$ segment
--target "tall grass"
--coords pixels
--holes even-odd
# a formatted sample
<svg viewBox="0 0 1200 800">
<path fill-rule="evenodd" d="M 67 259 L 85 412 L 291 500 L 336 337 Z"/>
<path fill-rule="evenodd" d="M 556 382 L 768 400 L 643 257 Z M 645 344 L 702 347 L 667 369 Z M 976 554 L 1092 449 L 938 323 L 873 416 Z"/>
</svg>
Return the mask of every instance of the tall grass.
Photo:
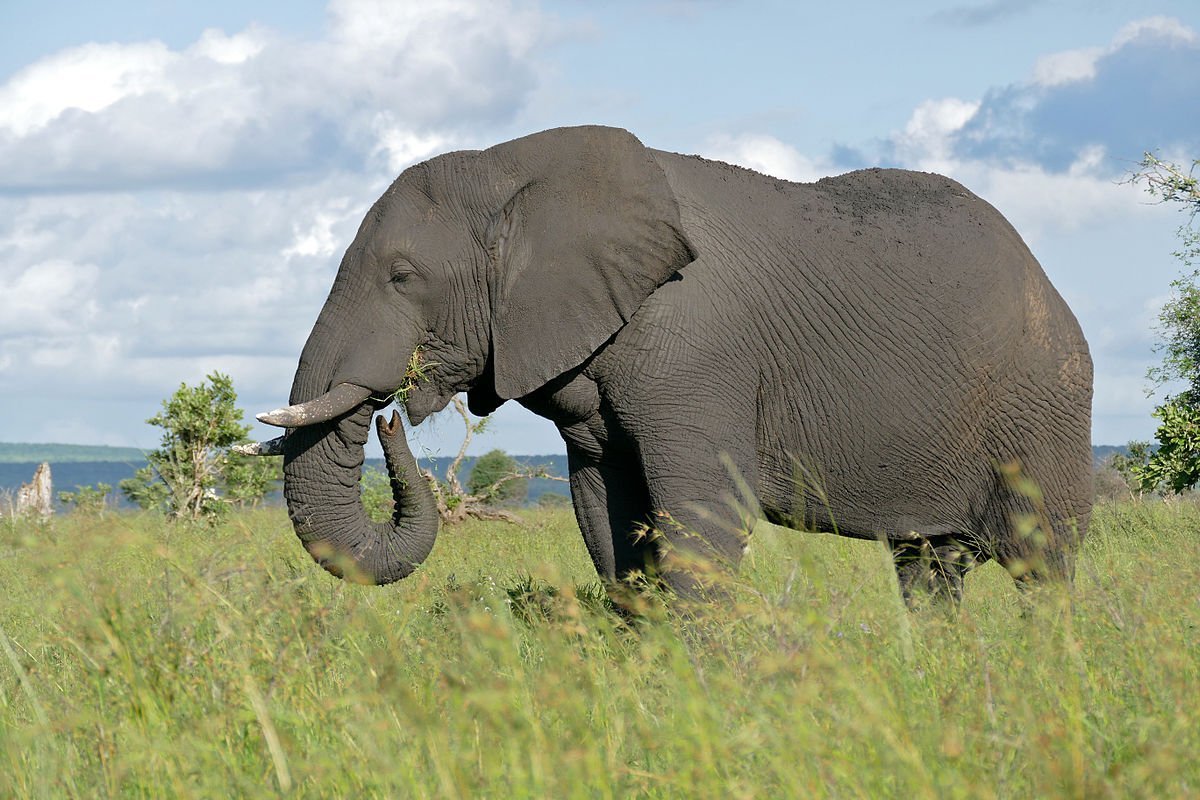
<svg viewBox="0 0 1200 800">
<path fill-rule="evenodd" d="M 0 523 L 0 797 L 302 796 L 459 797 L 835 797 L 1195 796 L 1200 789 L 1200 512 L 1190 504 L 1124 503 L 1098 507 L 1080 566 L 1072 613 L 1052 598 L 1030 612 L 1002 569 L 988 564 L 967 577 L 967 599 L 959 613 L 904 612 L 880 546 L 760 526 L 727 604 L 687 623 L 653 606 L 635 631 L 608 611 L 568 509 L 533 513 L 524 527 L 479 522 L 443 532 L 428 564 L 409 580 L 385 589 L 347 585 L 324 574 L 303 553 L 279 510 L 240 514 L 214 529 L 171 526 L 151 515 L 63 516 L 48 524 Z"/>
</svg>

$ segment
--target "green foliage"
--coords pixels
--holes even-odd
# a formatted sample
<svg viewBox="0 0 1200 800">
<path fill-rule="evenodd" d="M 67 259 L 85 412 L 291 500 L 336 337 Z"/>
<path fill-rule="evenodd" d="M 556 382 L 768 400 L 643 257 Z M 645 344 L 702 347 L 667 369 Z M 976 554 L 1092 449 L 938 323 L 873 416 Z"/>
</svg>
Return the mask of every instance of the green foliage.
<svg viewBox="0 0 1200 800">
<path fill-rule="evenodd" d="M 103 513 L 107 507 L 107 498 L 113 487 L 105 483 L 100 483 L 94 486 L 89 485 L 77 487 L 75 492 L 64 491 L 58 493 L 58 499 L 60 503 L 71 508 L 73 512 L 88 515 L 97 515 Z"/>
<path fill-rule="evenodd" d="M 1193 404 L 1200 399 L 1200 288 L 1195 284 L 1197 273 L 1172 281 L 1172 295 L 1160 311 L 1157 331 L 1161 340 L 1156 346 L 1156 351 L 1162 354 L 1162 363 L 1148 370 L 1148 378 L 1157 386 L 1181 380 L 1186 386 L 1183 393 L 1187 395 L 1187 403 Z"/>
<path fill-rule="evenodd" d="M 1200 483 L 1200 406 L 1180 397 L 1174 397 L 1155 409 L 1153 416 L 1161 422 L 1155 434 L 1159 447 L 1148 459 L 1145 465 L 1135 470 L 1143 492 L 1166 491 L 1180 493 Z"/>
<path fill-rule="evenodd" d="M 1200 419 L 1200 288 L 1197 284 L 1200 271 L 1194 270 L 1172 282 L 1172 295 L 1160 312 L 1157 330 L 1161 340 L 1155 349 L 1162 355 L 1162 363 L 1148 370 L 1148 377 L 1156 387 L 1182 382 L 1184 388 L 1174 396 L 1167 396 L 1153 414 L 1161 423 L 1156 433 L 1158 446 L 1143 465 L 1133 469 L 1143 491 L 1168 491 L 1179 493 L 1195 486 L 1200 479 L 1200 449 L 1196 436 Z M 1200 186 L 1193 172 L 1200 161 L 1195 161 L 1188 172 L 1147 152 L 1133 181 L 1145 183 L 1149 192 L 1163 202 L 1179 203 L 1189 215 L 1189 221 L 1179 229 L 1182 248 L 1174 254 L 1187 266 L 1193 269 L 1200 252 L 1200 232 L 1190 227 L 1200 209 Z"/>
<path fill-rule="evenodd" d="M 475 461 L 468 479 L 468 491 L 485 503 L 496 504 L 520 504 L 526 499 L 528 492 L 528 479 L 521 468 L 513 458 L 502 450 L 494 449 L 480 457 Z"/>
<path fill-rule="evenodd" d="M 889 559 L 877 544 L 758 526 L 728 601 L 685 620 L 650 601 L 635 631 L 608 609 L 569 509 L 528 512 L 525 526 L 466 520 L 462 535 L 443 536 L 416 576 L 384 589 L 332 581 L 299 546 L 281 509 L 235 512 L 202 537 L 179 537 L 156 514 L 111 514 L 98 521 L 62 514 L 45 526 L 0 527 L 0 551 L 6 554 L 5 602 L 0 605 L 0 797 L 946 797 L 1191 797 L 1200 785 L 1200 652 L 1194 637 L 1200 626 L 1200 507 L 1186 499 L 1168 504 L 1147 500 L 1098 505 L 1080 559 L 1072 602 L 1031 609 L 1002 568 L 990 562 L 970 574 L 962 612 L 907 614 L 897 597 Z"/>
<path fill-rule="evenodd" d="M 399 405 L 403 406 L 407 401 L 411 392 L 421 384 L 429 381 L 429 371 L 441 365 L 436 362 L 428 361 L 421 347 L 417 347 L 411 355 L 401 384 L 393 394 L 392 399 Z"/>
<path fill-rule="evenodd" d="M 272 492 L 280 487 L 283 480 L 282 457 L 248 456 L 227 451 L 221 463 L 220 487 L 222 497 L 233 505 L 241 507 L 256 507 Z"/>
<path fill-rule="evenodd" d="M 571 497 L 555 492 L 545 492 L 538 497 L 537 501 L 538 507 L 549 508 L 566 507 L 570 506 L 572 502 Z"/>
<path fill-rule="evenodd" d="M 253 459 L 230 454 L 229 447 L 248 441 L 249 426 L 242 425 L 242 412 L 236 405 L 236 393 L 229 377 L 214 371 L 195 388 L 183 384 L 163 405 L 162 410 L 146 422 L 163 429 L 160 448 L 145 454 L 149 465 L 120 483 L 121 492 L 142 508 L 166 511 L 176 518 L 193 520 L 217 518 L 232 505 L 254 505 L 269 492 L 279 478 L 281 461 L 278 457 Z"/>
<path fill-rule="evenodd" d="M 170 491 L 165 483 L 159 479 L 153 467 L 147 466 L 135 471 L 134 476 L 119 481 L 119 488 L 128 500 L 144 510 L 168 513 L 169 507 Z"/>
<path fill-rule="evenodd" d="M 1154 451 L 1151 443 L 1144 441 L 1130 441 L 1126 446 L 1127 453 L 1114 452 L 1105 459 L 1098 474 L 1108 471 L 1114 474 L 1121 488 L 1120 497 L 1137 495 L 1143 492 L 1140 472 L 1148 463 Z M 1114 495 L 1107 499 L 1117 499 Z"/>
<path fill-rule="evenodd" d="M 1200 160 L 1194 160 L 1190 170 L 1186 172 L 1180 166 L 1162 160 L 1152 153 L 1146 152 L 1138 170 L 1132 177 L 1133 183 L 1145 183 L 1149 193 L 1163 202 L 1179 203 L 1190 214 L 1200 213 L 1200 180 L 1195 175 L 1196 168 L 1200 166 Z"/>
<path fill-rule="evenodd" d="M 385 521 L 391 518 L 395 506 L 389 476 L 383 471 L 372 467 L 368 467 L 363 470 L 362 478 L 360 482 L 363 503 L 369 518 L 375 521 Z"/>
</svg>

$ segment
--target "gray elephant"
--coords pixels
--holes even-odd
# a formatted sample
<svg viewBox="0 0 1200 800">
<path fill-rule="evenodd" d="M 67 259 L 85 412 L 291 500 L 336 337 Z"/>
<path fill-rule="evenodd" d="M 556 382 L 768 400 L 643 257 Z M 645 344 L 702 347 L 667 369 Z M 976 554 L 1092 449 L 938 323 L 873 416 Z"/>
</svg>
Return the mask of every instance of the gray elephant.
<svg viewBox="0 0 1200 800">
<path fill-rule="evenodd" d="M 419 423 L 465 390 L 472 412 L 483 415 L 512 399 L 555 423 L 566 444 L 577 520 L 598 574 L 613 583 L 651 566 L 677 593 L 696 593 L 695 573 L 663 555 L 674 552 L 736 568 L 756 516 L 793 527 L 890 542 L 904 593 L 960 597 L 963 573 L 994 557 L 1018 578 L 1068 579 L 1091 511 L 1091 359 L 1077 322 L 1017 233 L 994 208 L 945 176 L 872 168 L 809 184 L 790 183 L 727 164 L 646 148 L 629 132 L 599 126 L 549 130 L 484 150 L 448 153 L 407 169 L 371 208 L 348 250 L 300 358 L 288 406 L 258 418 L 290 430 L 260 450 L 285 454 L 285 496 L 296 533 L 322 566 L 384 584 L 407 576 L 432 549 L 439 522 L 427 484 L 420 478 L 397 416 L 377 420 L 398 504 L 392 522 L 374 524 L 364 516 L 358 484 L 370 419 L 401 388 L 410 423 Z M 414 357 L 431 365 L 425 381 L 405 377 Z"/>
</svg>

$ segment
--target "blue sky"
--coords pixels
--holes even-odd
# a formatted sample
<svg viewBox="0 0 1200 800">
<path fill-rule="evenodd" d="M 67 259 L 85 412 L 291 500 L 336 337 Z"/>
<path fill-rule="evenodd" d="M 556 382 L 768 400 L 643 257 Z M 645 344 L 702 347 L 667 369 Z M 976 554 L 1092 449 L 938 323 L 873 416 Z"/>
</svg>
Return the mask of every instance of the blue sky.
<svg viewBox="0 0 1200 800">
<path fill-rule="evenodd" d="M 248 412 L 277 406 L 286 395 L 295 361 L 341 256 L 366 208 L 404 166 L 448 149 L 481 147 L 558 124 L 602 123 L 628 128 L 651 146 L 727 160 L 797 181 L 879 164 L 942 172 L 961 181 L 1007 214 L 1080 318 L 1097 366 L 1094 441 L 1106 444 L 1151 437 L 1154 427 L 1143 373 L 1154 362 L 1152 321 L 1181 265 L 1171 256 L 1183 216 L 1121 181 L 1147 148 L 1179 161 L 1200 157 L 1200 7 L 1192 0 L 942 0 L 816 4 L 711 0 L 506 2 L 500 0 L 277 2 L 113 2 L 89 4 L 43 0 L 0 4 L 0 388 L 0 440 L 154 446 L 158 434 L 143 422 L 181 381 L 194 383 L 215 368 L 232 374 Z M 475 448 L 530 453 L 562 451 L 553 428 L 510 402 Z M 460 428 L 447 416 L 417 429 L 418 448 L 443 453 L 457 445 Z"/>
</svg>

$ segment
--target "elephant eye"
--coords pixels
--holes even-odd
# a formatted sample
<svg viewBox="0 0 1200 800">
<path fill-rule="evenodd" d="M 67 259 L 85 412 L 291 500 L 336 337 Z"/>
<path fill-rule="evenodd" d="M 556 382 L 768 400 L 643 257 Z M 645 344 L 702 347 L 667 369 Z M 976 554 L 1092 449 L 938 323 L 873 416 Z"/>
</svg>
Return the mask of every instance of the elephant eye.
<svg viewBox="0 0 1200 800">
<path fill-rule="evenodd" d="M 398 286 L 408 281 L 415 273 L 414 267 L 406 261 L 400 261 L 392 265 L 389 281 L 392 284 Z"/>
</svg>

